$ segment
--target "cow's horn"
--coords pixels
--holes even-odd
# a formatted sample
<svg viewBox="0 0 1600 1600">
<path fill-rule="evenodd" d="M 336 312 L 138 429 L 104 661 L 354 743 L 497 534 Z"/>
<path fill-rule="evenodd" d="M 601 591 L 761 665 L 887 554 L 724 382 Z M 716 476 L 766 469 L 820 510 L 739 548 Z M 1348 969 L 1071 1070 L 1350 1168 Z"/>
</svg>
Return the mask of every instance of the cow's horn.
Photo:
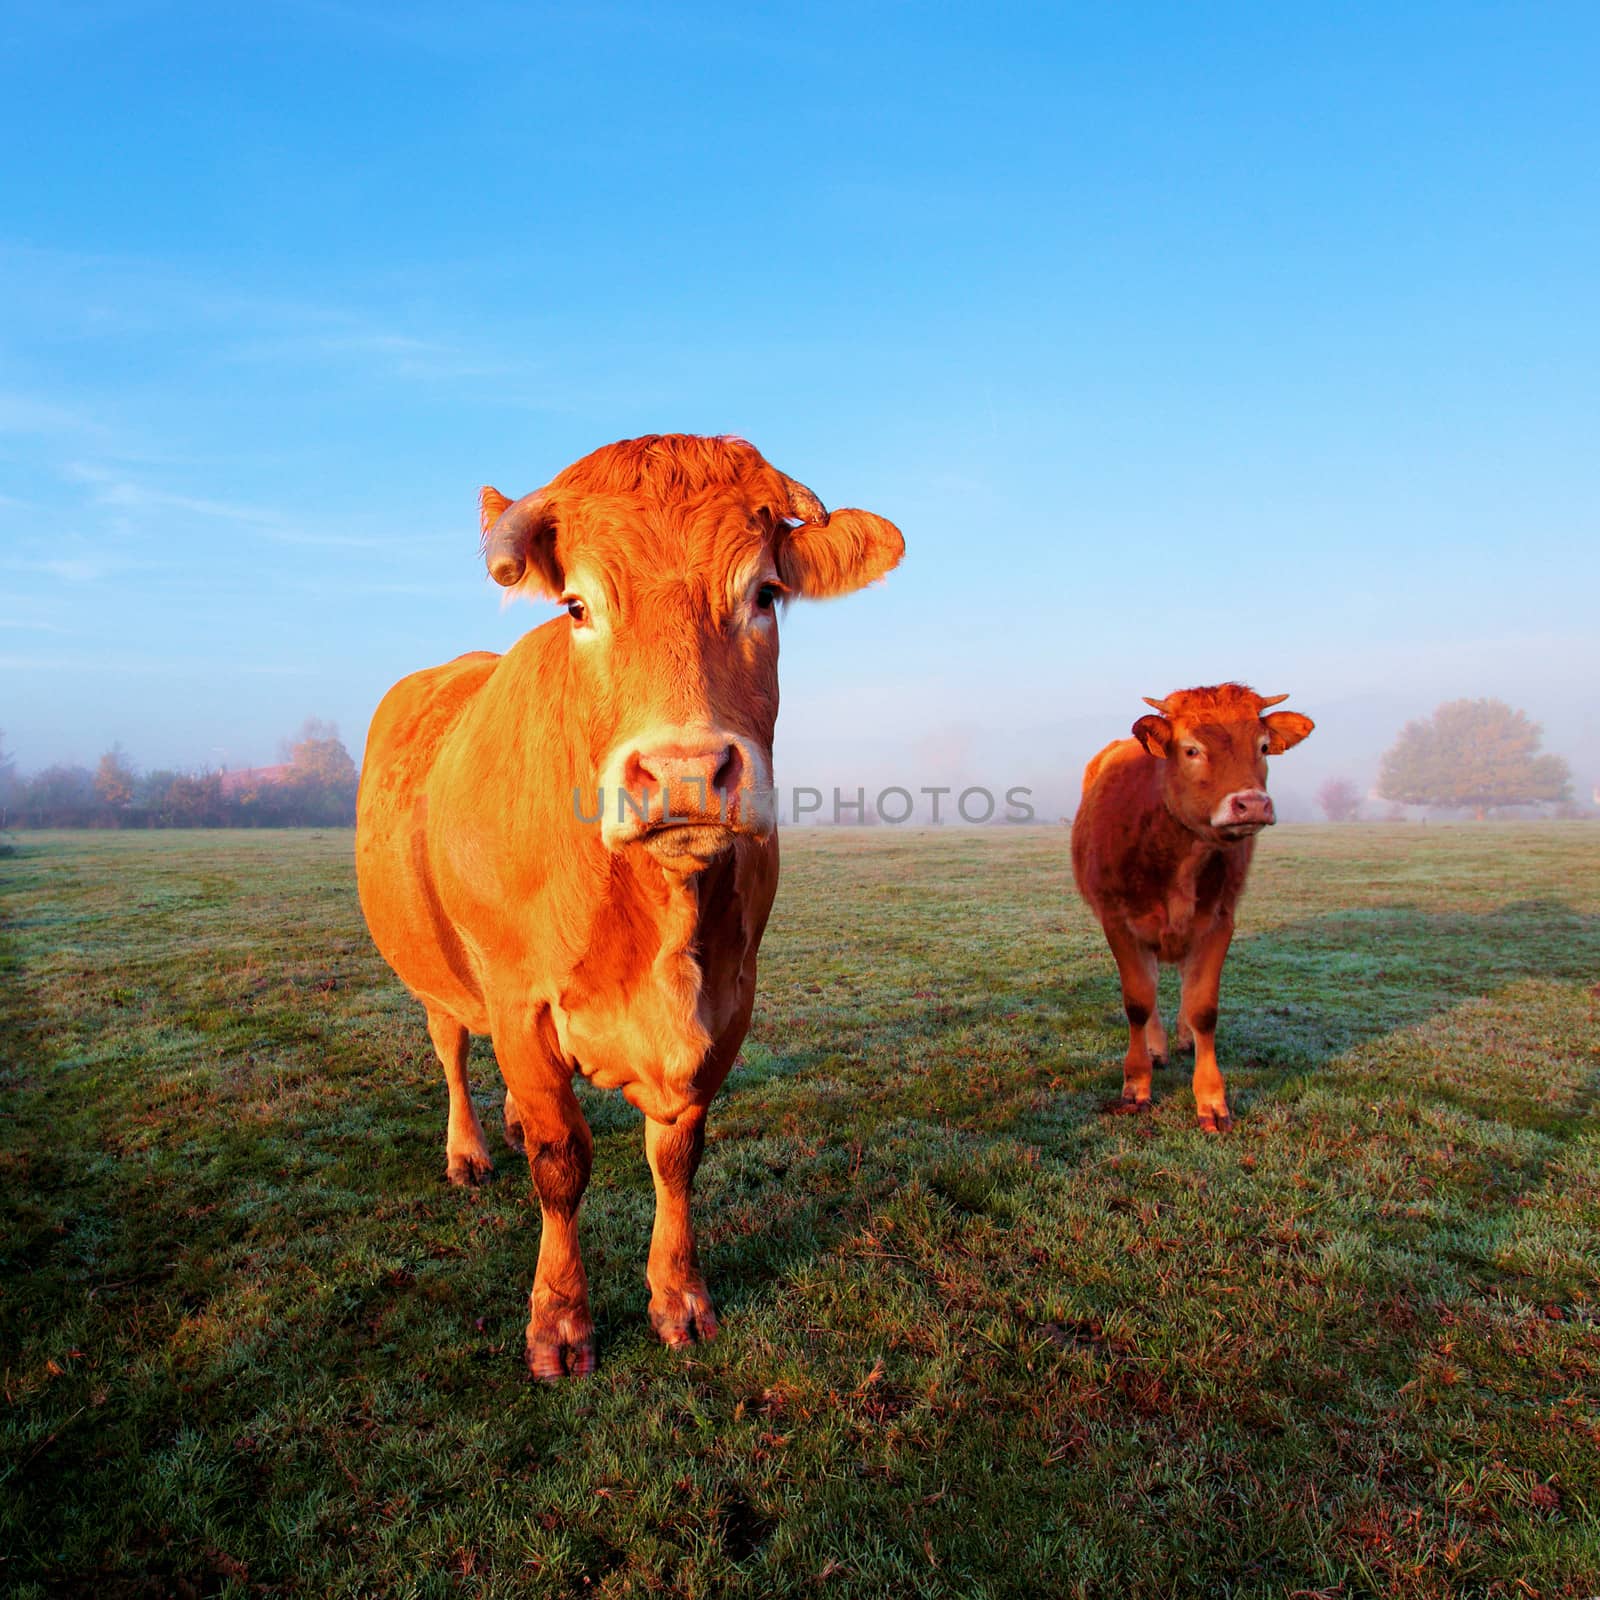
<svg viewBox="0 0 1600 1600">
<path fill-rule="evenodd" d="M 1269 697 L 1258 697 L 1260 710 L 1279 704 L 1288 699 L 1290 695 L 1286 693 Z"/>
<path fill-rule="evenodd" d="M 505 506 L 483 535 L 483 551 L 488 572 L 498 584 L 509 587 L 520 581 L 526 571 L 529 540 L 543 513 L 543 491 L 537 491 Z"/>
<path fill-rule="evenodd" d="M 1142 701 L 1163 715 L 1167 715 L 1167 706 L 1165 701 L 1141 696 Z"/>
<path fill-rule="evenodd" d="M 788 514 L 803 522 L 825 524 L 828 520 L 829 513 L 818 497 L 807 487 L 786 475 L 781 475 L 789 493 L 790 502 Z"/>
</svg>

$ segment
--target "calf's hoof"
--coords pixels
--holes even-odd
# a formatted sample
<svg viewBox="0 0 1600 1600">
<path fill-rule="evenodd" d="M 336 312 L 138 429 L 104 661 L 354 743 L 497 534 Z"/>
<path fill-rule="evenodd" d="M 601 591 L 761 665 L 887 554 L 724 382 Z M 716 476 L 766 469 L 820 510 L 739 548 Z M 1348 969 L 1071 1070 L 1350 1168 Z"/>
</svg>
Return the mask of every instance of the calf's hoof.
<svg viewBox="0 0 1600 1600">
<path fill-rule="evenodd" d="M 487 1153 L 460 1152 L 447 1154 L 447 1178 L 452 1185 L 465 1188 L 475 1187 L 489 1180 L 495 1172 L 494 1163 Z"/>
<path fill-rule="evenodd" d="M 1153 1054 L 1151 1060 L 1152 1070 L 1157 1071 L 1165 1069 L 1169 1063 L 1168 1056 L 1164 1053 L 1159 1054 Z"/>
<path fill-rule="evenodd" d="M 530 1375 L 541 1381 L 557 1381 L 563 1378 L 590 1375 L 596 1366 L 593 1326 L 587 1317 L 566 1312 L 528 1324 L 525 1353 Z"/>
<path fill-rule="evenodd" d="M 718 1331 L 718 1323 L 711 1297 L 704 1286 L 668 1291 L 652 1295 L 649 1310 L 651 1324 L 661 1341 L 671 1349 L 684 1349 L 697 1342 L 704 1343 L 714 1339 Z"/>
<path fill-rule="evenodd" d="M 1228 1131 L 1232 1126 L 1233 1118 L 1225 1107 L 1219 1110 L 1200 1110 L 1197 1115 L 1197 1124 L 1201 1131 L 1208 1133 L 1216 1133 Z"/>
</svg>

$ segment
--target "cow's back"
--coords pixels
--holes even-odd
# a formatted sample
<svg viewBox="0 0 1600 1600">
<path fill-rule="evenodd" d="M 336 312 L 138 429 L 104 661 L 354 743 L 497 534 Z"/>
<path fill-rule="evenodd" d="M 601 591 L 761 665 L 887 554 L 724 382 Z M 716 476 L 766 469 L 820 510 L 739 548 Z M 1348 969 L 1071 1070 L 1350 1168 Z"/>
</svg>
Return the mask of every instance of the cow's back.
<svg viewBox="0 0 1600 1600">
<path fill-rule="evenodd" d="M 1089 760 L 1084 773 L 1082 798 L 1072 826 L 1071 852 L 1074 875 L 1081 893 L 1098 914 L 1109 891 L 1125 888 L 1125 865 L 1153 807 L 1161 804 L 1158 764 L 1134 738 L 1113 741 Z"/>
<path fill-rule="evenodd" d="M 428 784 L 443 745 L 502 658 L 495 653 L 475 652 L 404 678 L 387 693 L 374 714 L 365 751 L 357 803 L 356 865 L 360 901 L 378 950 L 415 994 L 438 1002 L 467 1023 L 481 1027 L 481 1002 L 459 939 L 439 903 L 428 859 Z"/>
</svg>

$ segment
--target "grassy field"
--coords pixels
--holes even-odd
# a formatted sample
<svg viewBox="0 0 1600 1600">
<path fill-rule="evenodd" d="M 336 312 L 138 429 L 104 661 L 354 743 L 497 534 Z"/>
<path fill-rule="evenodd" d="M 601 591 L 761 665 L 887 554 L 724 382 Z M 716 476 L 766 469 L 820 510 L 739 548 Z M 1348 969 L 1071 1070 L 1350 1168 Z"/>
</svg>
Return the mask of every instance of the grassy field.
<svg viewBox="0 0 1600 1600">
<path fill-rule="evenodd" d="M 525 1166 L 500 1145 L 491 1052 L 477 1046 L 474 1078 L 501 1176 L 476 1193 L 443 1183 L 444 1092 L 420 1015 L 367 943 L 345 834 L 25 835 L 1 866 L 0 1588 L 18 1594 L 1441 1596 L 1600 1595 L 1600 828 L 1553 825 L 1279 829 L 1264 839 L 1224 985 L 1220 1048 L 1239 1122 L 1225 1138 L 1200 1136 L 1181 1069 L 1157 1074 L 1154 1116 L 1113 1116 L 1124 1037 L 1112 962 L 1071 889 L 1064 830 L 790 832 L 751 1041 L 714 1117 L 696 1208 L 723 1335 L 684 1360 L 657 1346 L 646 1323 L 643 1267 L 652 1201 L 638 1118 L 618 1097 L 584 1093 L 597 1153 L 583 1224 L 602 1364 L 596 1378 L 550 1388 L 527 1380 L 520 1345 L 539 1228 Z"/>
</svg>

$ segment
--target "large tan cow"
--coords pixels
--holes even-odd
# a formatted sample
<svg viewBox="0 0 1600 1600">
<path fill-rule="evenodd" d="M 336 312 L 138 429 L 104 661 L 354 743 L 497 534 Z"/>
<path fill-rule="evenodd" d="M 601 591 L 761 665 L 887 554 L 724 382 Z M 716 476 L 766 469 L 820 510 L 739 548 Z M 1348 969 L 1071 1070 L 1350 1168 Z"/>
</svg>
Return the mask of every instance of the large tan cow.
<svg viewBox="0 0 1600 1600">
<path fill-rule="evenodd" d="M 1132 727 L 1133 737 L 1111 743 L 1089 762 L 1072 834 L 1072 862 L 1078 887 L 1102 926 L 1119 970 L 1130 1039 L 1124 1064 L 1123 1101 L 1133 1107 L 1150 1104 L 1152 1059 L 1165 1060 L 1168 1042 L 1156 1002 L 1159 963 L 1177 964 L 1183 972 L 1177 1044 L 1195 1046 L 1194 1092 L 1199 1126 L 1212 1132 L 1232 1122 L 1214 1045 L 1220 978 L 1258 832 L 1276 822 L 1273 804 L 1265 790 L 1268 756 L 1289 749 L 1313 731 L 1312 720 L 1296 712 L 1262 713 L 1288 696 L 1262 697 L 1240 684 L 1181 690 L 1160 701 L 1145 698 L 1158 714 L 1142 716 Z"/>
<path fill-rule="evenodd" d="M 498 582 L 564 604 L 567 612 L 530 632 L 503 656 L 478 652 L 401 680 L 376 710 L 358 800 L 357 863 L 361 900 L 376 946 L 423 1006 L 448 1087 L 447 1175 L 469 1185 L 493 1169 L 467 1087 L 468 1034 L 490 1034 L 506 1087 L 505 1136 L 527 1154 L 543 1217 L 527 1335 L 527 1363 L 541 1379 L 593 1370 L 593 1329 L 575 1222 L 592 1163 L 592 1139 L 570 1084 L 574 1072 L 619 1091 L 645 1115 L 644 1141 L 657 1198 L 648 1262 L 649 1314 L 659 1337 L 675 1347 L 715 1335 L 715 1312 L 697 1261 L 689 1191 L 703 1150 L 706 1110 L 732 1065 L 752 1015 L 758 948 L 779 877 L 770 765 L 778 698 L 778 601 L 842 595 L 886 574 L 902 558 L 903 538 L 886 519 L 856 509 L 833 512 L 741 440 L 668 434 L 601 448 L 515 503 L 487 487 L 480 496 L 487 568 Z"/>
</svg>

